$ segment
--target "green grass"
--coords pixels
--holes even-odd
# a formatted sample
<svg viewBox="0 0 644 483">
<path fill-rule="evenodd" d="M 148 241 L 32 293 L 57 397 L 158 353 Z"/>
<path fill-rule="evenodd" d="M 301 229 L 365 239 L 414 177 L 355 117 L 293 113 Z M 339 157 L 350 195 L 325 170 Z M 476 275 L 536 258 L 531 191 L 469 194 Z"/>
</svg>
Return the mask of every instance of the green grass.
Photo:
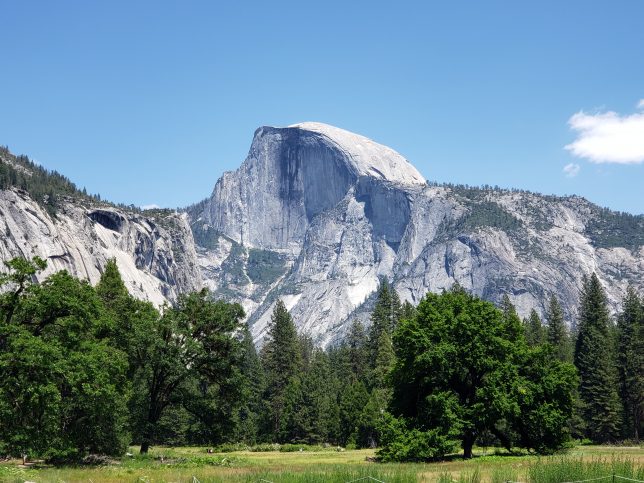
<svg viewBox="0 0 644 483">
<path fill-rule="evenodd" d="M 375 454 L 373 450 L 338 451 L 334 448 L 290 452 L 250 450 L 208 454 L 205 448 L 190 447 L 180 448 L 153 448 L 149 455 L 128 457 L 99 466 L 83 467 L 41 467 L 21 468 L 18 461 L 0 462 L 0 482 L 87 482 L 100 483 L 125 482 L 193 482 L 193 476 L 200 482 L 230 482 L 234 483 L 267 481 L 275 483 L 299 483 L 346 482 L 370 476 L 388 483 L 416 482 L 467 483 L 504 483 L 508 481 L 527 483 L 556 483 L 608 476 L 596 483 L 630 483 L 626 480 L 612 480 L 612 474 L 644 481 L 644 448 L 634 447 L 579 446 L 564 455 L 545 458 L 529 455 L 513 455 L 501 450 L 479 448 L 472 460 L 464 461 L 456 455 L 442 462 L 422 464 L 382 464 L 371 461 Z M 360 483 L 374 483 L 366 480 Z"/>
</svg>

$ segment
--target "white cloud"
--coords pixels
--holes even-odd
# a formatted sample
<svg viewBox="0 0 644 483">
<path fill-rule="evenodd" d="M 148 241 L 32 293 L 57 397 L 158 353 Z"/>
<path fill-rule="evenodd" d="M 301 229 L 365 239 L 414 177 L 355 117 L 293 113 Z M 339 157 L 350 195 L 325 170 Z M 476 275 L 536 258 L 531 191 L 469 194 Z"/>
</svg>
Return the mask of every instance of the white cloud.
<svg viewBox="0 0 644 483">
<path fill-rule="evenodd" d="M 149 205 L 145 205 L 141 206 L 141 209 L 146 210 L 154 209 L 158 209 L 161 208 L 157 205 L 155 204 L 147 204 Z"/>
<path fill-rule="evenodd" d="M 574 163 L 570 163 L 565 166 L 564 165 L 563 171 L 566 176 L 567 177 L 572 178 L 578 175 L 581 169 L 579 164 Z"/>
<path fill-rule="evenodd" d="M 621 115 L 612 111 L 592 115 L 580 111 L 572 116 L 568 122 L 572 130 L 577 132 L 577 140 L 564 147 L 577 157 L 585 158 L 594 163 L 638 164 L 644 162 L 644 112 L 639 112 L 629 115 Z M 644 98 L 638 102 L 638 108 L 644 109 Z"/>
</svg>

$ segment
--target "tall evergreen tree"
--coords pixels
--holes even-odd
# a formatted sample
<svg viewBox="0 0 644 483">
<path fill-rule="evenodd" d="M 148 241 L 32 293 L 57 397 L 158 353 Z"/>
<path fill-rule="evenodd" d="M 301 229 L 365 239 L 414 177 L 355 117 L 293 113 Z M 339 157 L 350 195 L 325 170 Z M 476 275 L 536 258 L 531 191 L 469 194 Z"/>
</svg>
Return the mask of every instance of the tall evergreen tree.
<svg viewBox="0 0 644 483">
<path fill-rule="evenodd" d="M 265 410 L 263 395 L 266 385 L 265 374 L 248 327 L 245 323 L 242 330 L 243 335 L 242 340 L 241 375 L 242 373 L 244 387 L 242 399 L 244 403 L 240 410 L 238 426 L 236 433 L 237 441 L 244 441 L 248 443 L 256 443 L 261 430 L 262 415 Z"/>
<path fill-rule="evenodd" d="M 375 367 L 381 334 L 386 331 L 390 336 L 400 320 L 402 308 L 398 294 L 385 277 L 383 277 L 380 282 L 375 306 L 371 316 L 371 326 L 369 330 L 368 343 L 368 348 L 369 364 L 372 369 Z"/>
<path fill-rule="evenodd" d="M 389 387 L 388 375 L 394 363 L 395 357 L 391 337 L 388 332 L 382 332 L 379 339 L 378 344 L 377 356 L 372 374 L 372 385 L 374 388 L 385 389 Z"/>
<path fill-rule="evenodd" d="M 416 307 L 409 302 L 410 301 L 405 301 L 402 305 L 400 318 L 401 320 L 403 319 L 408 320 L 414 317 L 416 313 Z"/>
<path fill-rule="evenodd" d="M 96 287 L 96 291 L 99 296 L 107 307 L 112 308 L 117 308 L 118 303 L 130 295 L 123 281 L 117 265 L 116 260 L 113 258 L 107 261 L 104 270 Z"/>
<path fill-rule="evenodd" d="M 598 277 L 594 274 L 585 280 L 580 303 L 578 330 L 574 359 L 580 378 L 579 392 L 582 415 L 586 425 L 586 436 L 595 442 L 602 443 L 616 440 L 619 436 L 621 418 L 620 403 L 618 395 L 618 383 L 614 342 L 611 337 L 610 320 L 604 292 Z"/>
<path fill-rule="evenodd" d="M 351 324 L 346 340 L 347 354 L 351 370 L 354 377 L 359 380 L 364 381 L 368 372 L 367 338 L 364 327 L 360 321 L 356 320 Z"/>
<path fill-rule="evenodd" d="M 546 339 L 546 334 L 541 320 L 536 311 L 532 309 L 528 318 L 524 322 L 526 340 L 529 346 L 533 347 L 538 346 L 544 343 Z"/>
<path fill-rule="evenodd" d="M 292 402 L 292 406 L 288 412 L 288 440 L 297 443 L 319 444 L 327 441 L 337 434 L 338 415 L 336 410 L 337 402 L 334 384 L 326 353 L 319 348 L 313 352 L 309 367 L 296 379 L 297 390 L 292 395 L 296 397 Z"/>
<path fill-rule="evenodd" d="M 644 309 L 641 300 L 633 287 L 629 286 L 627 293 L 623 301 L 623 307 L 618 319 L 618 361 L 620 385 L 620 393 L 622 401 L 624 418 L 622 436 L 635 439 L 638 443 L 643 430 L 644 416 Z"/>
<path fill-rule="evenodd" d="M 267 388 L 266 397 L 269 407 L 271 430 L 275 438 L 281 439 L 287 420 L 285 416 L 289 393 L 293 388 L 294 380 L 298 375 L 303 366 L 302 351 L 295 325 L 283 302 L 279 299 L 272 314 L 267 340 L 262 350 L 262 360 L 266 375 Z"/>
<path fill-rule="evenodd" d="M 555 354 L 560 361 L 567 362 L 572 362 L 573 356 L 573 351 L 571 339 L 569 332 L 564 322 L 563 311 L 554 293 L 550 298 L 546 314 L 546 336 L 547 342 L 551 345 L 554 350 Z"/>
</svg>

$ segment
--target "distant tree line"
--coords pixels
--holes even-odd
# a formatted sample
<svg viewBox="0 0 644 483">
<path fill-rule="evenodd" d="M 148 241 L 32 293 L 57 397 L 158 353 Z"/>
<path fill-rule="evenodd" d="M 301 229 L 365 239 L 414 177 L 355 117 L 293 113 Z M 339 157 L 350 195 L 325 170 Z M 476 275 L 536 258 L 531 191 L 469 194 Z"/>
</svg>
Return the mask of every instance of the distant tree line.
<svg viewBox="0 0 644 483">
<path fill-rule="evenodd" d="M 142 209 L 133 205 L 128 205 L 121 203 L 112 203 L 102 199 L 100 194 L 89 194 L 85 188 L 80 189 L 66 177 L 54 170 L 49 170 L 31 160 L 25 155 L 14 156 L 6 146 L 0 146 L 0 190 L 15 188 L 25 191 L 52 216 L 56 216 L 59 209 L 61 200 L 67 197 L 78 199 L 104 203 L 125 210 L 135 212 L 142 212 Z"/>
<path fill-rule="evenodd" d="M 379 458 L 385 461 L 425 461 L 441 458 L 462 448 L 465 457 L 471 457 L 474 445 L 496 445 L 548 454 L 566 447 L 572 437 L 600 443 L 640 439 L 644 412 L 644 312 L 641 296 L 629 288 L 616 324 L 610 319 L 602 286 L 595 275 L 585 280 L 575 332 L 570 333 L 557 298 L 551 297 L 543 324 L 536 312 L 521 321 L 507 296 L 499 308 L 456 286 L 440 294 L 427 294 L 416 307 L 402 302 L 386 279 L 382 279 L 368 327 L 353 321 L 343 341 L 325 350 L 316 347 L 310 337 L 299 333 L 284 303 L 276 303 L 262 348 L 257 352 L 239 305 L 212 300 L 207 290 L 184 295 L 173 305 L 158 309 L 129 295 L 113 260 L 108 263 L 96 287 L 60 271 L 38 284 L 34 275 L 46 266 L 44 260 L 12 259 L 0 279 L 0 454 L 23 454 L 55 461 L 76 461 L 91 453 L 120 455 L 133 443 L 144 453 L 153 445 L 206 445 L 276 443 L 331 444 L 352 448 L 379 447 Z"/>
</svg>

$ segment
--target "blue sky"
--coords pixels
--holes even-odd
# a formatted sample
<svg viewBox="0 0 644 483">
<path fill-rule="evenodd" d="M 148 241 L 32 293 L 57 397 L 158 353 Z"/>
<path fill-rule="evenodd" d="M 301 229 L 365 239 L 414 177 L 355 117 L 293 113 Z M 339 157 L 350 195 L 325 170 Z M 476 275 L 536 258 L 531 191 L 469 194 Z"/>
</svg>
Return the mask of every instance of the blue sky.
<svg viewBox="0 0 644 483">
<path fill-rule="evenodd" d="M 111 1 L 107 2 L 0 0 L 0 57 L 3 67 L 0 77 L 0 143 L 70 177 L 75 183 L 114 201 L 140 205 L 183 206 L 208 196 L 222 171 L 234 169 L 245 159 L 254 130 L 261 125 L 286 125 L 302 121 L 321 121 L 354 131 L 396 149 L 414 163 L 426 178 L 436 181 L 523 188 L 546 193 L 579 194 L 601 205 L 636 213 L 644 213 L 644 104 L 637 106 L 644 97 L 644 1 L 483 1 L 427 2 L 328 1 L 320 2 Z"/>
</svg>

